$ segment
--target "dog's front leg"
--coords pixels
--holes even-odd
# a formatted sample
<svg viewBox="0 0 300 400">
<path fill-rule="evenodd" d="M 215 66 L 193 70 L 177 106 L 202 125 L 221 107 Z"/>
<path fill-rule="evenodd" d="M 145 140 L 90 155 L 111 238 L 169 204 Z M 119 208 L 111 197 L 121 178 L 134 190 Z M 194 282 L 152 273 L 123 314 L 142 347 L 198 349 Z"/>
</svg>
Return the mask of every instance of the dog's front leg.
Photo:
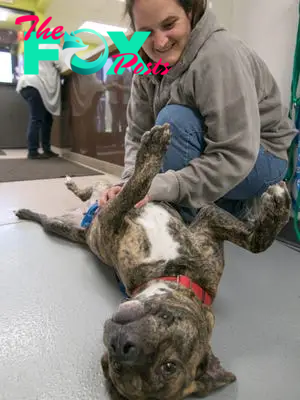
<svg viewBox="0 0 300 400">
<path fill-rule="evenodd" d="M 270 187 L 261 197 L 261 203 L 259 213 L 256 220 L 251 224 L 241 221 L 215 205 L 205 205 L 201 210 L 195 220 L 191 225 L 191 229 L 196 234 L 204 229 L 209 229 L 218 240 L 229 241 L 254 253 L 258 253 L 264 251 L 269 248 L 276 238 L 278 234 L 287 223 L 289 219 L 291 203 L 289 192 L 284 182 Z"/>
<path fill-rule="evenodd" d="M 141 200 L 147 195 L 149 189 L 153 179 L 159 172 L 164 154 L 166 152 L 167 146 L 170 140 L 170 133 L 169 124 L 165 124 L 162 126 L 155 126 L 149 131 L 144 134 L 141 141 L 141 146 L 137 154 L 134 173 L 128 181 L 120 193 L 111 201 L 105 206 L 99 215 L 102 224 L 104 224 L 106 228 L 110 227 L 116 232 L 119 228 L 125 215 L 129 211 Z"/>
</svg>

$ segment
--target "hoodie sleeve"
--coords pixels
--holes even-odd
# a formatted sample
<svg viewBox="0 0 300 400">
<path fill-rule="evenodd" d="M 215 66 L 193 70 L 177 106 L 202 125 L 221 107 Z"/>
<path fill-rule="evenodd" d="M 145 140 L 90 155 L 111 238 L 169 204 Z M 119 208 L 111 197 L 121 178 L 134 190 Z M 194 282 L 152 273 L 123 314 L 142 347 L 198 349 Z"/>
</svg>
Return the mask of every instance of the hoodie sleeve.
<svg viewBox="0 0 300 400">
<path fill-rule="evenodd" d="M 136 155 L 139 148 L 142 135 L 153 127 L 155 121 L 154 116 L 152 102 L 152 97 L 148 90 L 152 90 L 147 84 L 147 91 L 143 85 L 143 78 L 139 75 L 133 75 L 131 90 L 127 111 L 127 128 L 125 136 L 125 150 L 124 167 L 120 183 L 123 183 L 127 181 L 133 173 L 135 165 Z"/>
<path fill-rule="evenodd" d="M 198 208 L 204 203 L 214 202 L 226 194 L 246 177 L 254 166 L 260 148 L 260 120 L 255 81 L 248 59 L 242 59 L 234 48 L 225 49 L 220 47 L 212 52 L 195 60 L 188 71 L 186 83 L 187 95 L 195 100 L 193 101 L 204 118 L 205 128 L 204 136 L 206 144 L 206 148 L 199 158 L 194 159 L 184 168 L 178 171 L 170 171 L 156 176 L 152 183 L 149 194 L 153 200 L 167 201 L 177 203 L 189 207 Z"/>
</svg>

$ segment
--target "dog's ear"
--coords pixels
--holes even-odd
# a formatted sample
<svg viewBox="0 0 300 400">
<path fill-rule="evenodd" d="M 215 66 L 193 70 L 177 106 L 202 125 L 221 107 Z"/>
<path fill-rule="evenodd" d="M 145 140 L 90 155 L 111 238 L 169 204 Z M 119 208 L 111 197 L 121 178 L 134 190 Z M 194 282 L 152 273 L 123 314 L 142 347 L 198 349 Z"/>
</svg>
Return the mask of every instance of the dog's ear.
<svg viewBox="0 0 300 400">
<path fill-rule="evenodd" d="M 232 373 L 224 369 L 221 364 L 220 361 L 213 353 L 210 349 L 202 363 L 198 366 L 197 374 L 194 387 L 195 391 L 201 396 L 206 396 L 212 392 L 218 389 L 228 385 L 236 380 L 236 376 Z"/>
<path fill-rule="evenodd" d="M 197 369 L 195 380 L 184 391 L 184 396 L 188 396 L 193 394 L 197 394 L 198 396 L 205 397 L 216 390 L 225 386 L 235 381 L 236 379 L 235 375 L 228 371 L 223 368 L 219 360 L 213 353 L 209 344 L 205 356 L 200 364 Z M 205 325 L 208 334 L 209 342 L 212 335 L 213 330 L 215 323 L 215 319 L 214 315 L 209 307 L 204 307 L 207 322 Z"/>
<path fill-rule="evenodd" d="M 106 353 L 102 356 L 101 361 L 101 363 L 104 376 L 106 380 L 105 385 L 110 399 L 113 400 L 128 400 L 120 394 L 119 393 L 116 389 L 109 375 L 109 371 L 108 354 Z"/>
</svg>

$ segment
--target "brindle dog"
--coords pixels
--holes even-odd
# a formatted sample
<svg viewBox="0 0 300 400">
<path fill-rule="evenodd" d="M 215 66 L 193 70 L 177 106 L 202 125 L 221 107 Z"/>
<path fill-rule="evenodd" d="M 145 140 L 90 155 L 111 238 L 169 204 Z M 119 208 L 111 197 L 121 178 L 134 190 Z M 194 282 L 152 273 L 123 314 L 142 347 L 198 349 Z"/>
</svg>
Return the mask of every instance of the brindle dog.
<svg viewBox="0 0 300 400">
<path fill-rule="evenodd" d="M 169 281 L 164 278 L 185 276 L 201 287 L 208 298 L 215 298 L 224 267 L 223 242 L 227 240 L 254 253 L 262 252 L 270 246 L 289 218 L 290 196 L 284 183 L 271 186 L 261 198 L 260 213 L 253 224 L 242 222 L 213 204 L 203 205 L 192 225 L 186 226 L 177 212 L 167 204 L 151 203 L 138 210 L 134 207 L 147 193 L 153 178 L 159 172 L 162 160 L 170 139 L 169 125 L 155 127 L 143 135 L 141 146 L 137 155 L 135 171 L 121 192 L 96 215 L 88 228 L 84 229 L 79 226 L 82 215 L 76 216 L 68 214 L 54 219 L 23 208 L 15 213 L 19 218 L 38 221 L 45 230 L 79 243 L 85 243 L 95 255 L 106 264 L 115 268 L 126 287 L 130 300 L 123 302 L 112 318 L 106 321 L 104 329 L 104 341 L 107 351 L 102 358 L 102 366 L 111 398 L 115 400 L 155 400 L 180 400 L 193 393 L 203 396 L 234 381 L 237 377 L 223 368 L 211 348 L 211 337 L 214 324 L 214 316 L 211 306 L 206 304 L 195 293 L 194 289 L 183 285 L 178 281 Z M 91 187 L 81 190 L 70 180 L 66 186 L 84 201 L 100 196 Z"/>
</svg>

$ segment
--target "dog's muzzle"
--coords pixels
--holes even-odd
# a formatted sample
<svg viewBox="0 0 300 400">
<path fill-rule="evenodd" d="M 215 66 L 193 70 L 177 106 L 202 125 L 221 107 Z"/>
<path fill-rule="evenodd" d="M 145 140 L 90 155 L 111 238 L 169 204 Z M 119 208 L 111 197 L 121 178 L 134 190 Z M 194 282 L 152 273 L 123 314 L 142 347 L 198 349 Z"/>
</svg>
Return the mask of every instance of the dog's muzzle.
<svg viewBox="0 0 300 400">
<path fill-rule="evenodd" d="M 126 326 L 141 319 L 145 314 L 144 308 L 143 304 L 136 300 L 132 300 L 121 303 L 116 313 L 112 317 L 111 321 L 107 322 L 105 329 L 109 329 L 108 339 L 108 343 L 106 343 L 110 357 L 117 362 L 121 364 L 131 365 L 136 364 L 142 359 L 143 353 L 142 346 L 134 329 L 125 329 Z"/>
</svg>

